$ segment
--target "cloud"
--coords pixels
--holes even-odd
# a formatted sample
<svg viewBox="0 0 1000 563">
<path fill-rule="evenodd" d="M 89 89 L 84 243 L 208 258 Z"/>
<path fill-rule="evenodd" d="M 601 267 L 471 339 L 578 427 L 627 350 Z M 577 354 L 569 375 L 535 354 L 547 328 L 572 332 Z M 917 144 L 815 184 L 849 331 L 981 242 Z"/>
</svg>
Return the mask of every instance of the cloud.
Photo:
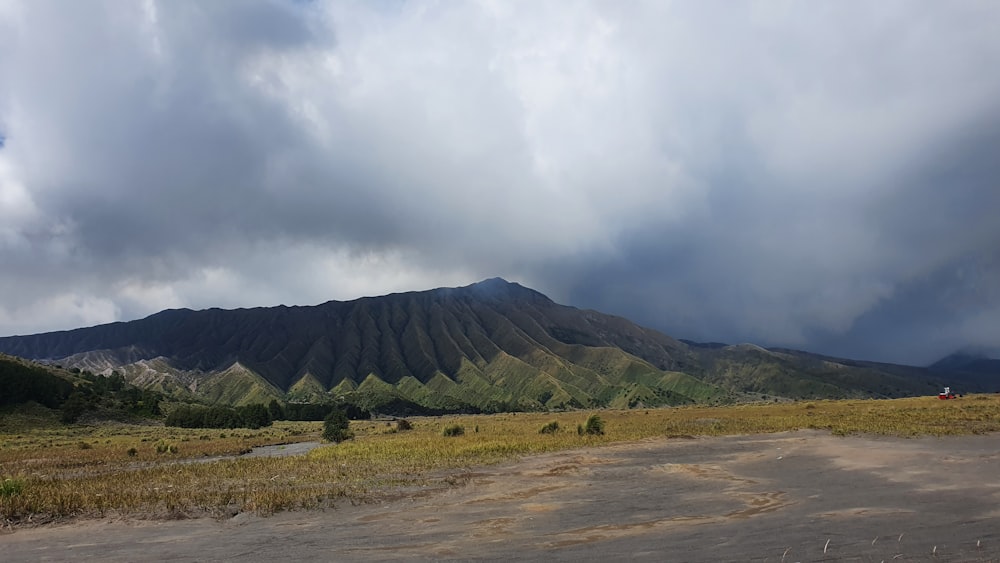
<svg viewBox="0 0 1000 563">
<path fill-rule="evenodd" d="M 1000 45 L 990 24 L 999 14 L 992 3 L 885 2 L 625 4 L 462 3 L 214 2 L 205 4 L 88 2 L 0 2 L 0 254 L 0 334 L 47 330 L 142 316 L 163 308 L 300 304 L 474 281 L 497 274 L 524 282 L 564 302 L 620 314 L 683 338 L 750 341 L 921 363 L 966 344 L 1000 347 L 997 295 L 968 289 L 969 272 L 990 281 L 1000 272 L 996 150 L 1000 134 Z"/>
</svg>

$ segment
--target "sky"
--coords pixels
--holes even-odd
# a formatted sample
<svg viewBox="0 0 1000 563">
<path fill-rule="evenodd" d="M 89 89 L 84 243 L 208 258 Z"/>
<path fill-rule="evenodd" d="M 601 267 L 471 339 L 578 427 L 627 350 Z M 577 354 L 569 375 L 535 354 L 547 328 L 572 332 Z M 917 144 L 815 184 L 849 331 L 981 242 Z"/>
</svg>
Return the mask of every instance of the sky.
<svg viewBox="0 0 1000 563">
<path fill-rule="evenodd" d="M 678 1 L 385 1 L 0 0 L 0 335 L 29 334 L 140 318 L 163 309 L 315 304 L 402 291 L 466 285 L 495 275 L 537 289 L 560 303 L 619 315 L 679 338 L 790 347 L 838 356 L 925 365 L 959 349 L 1000 351 L 1000 4 L 992 0 Z"/>
</svg>

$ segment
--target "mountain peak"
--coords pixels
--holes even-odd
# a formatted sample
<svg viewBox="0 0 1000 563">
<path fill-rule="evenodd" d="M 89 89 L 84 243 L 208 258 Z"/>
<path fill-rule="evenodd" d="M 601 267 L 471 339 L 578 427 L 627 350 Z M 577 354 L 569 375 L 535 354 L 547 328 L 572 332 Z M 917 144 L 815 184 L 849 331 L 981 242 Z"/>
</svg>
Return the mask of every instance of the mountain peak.
<svg viewBox="0 0 1000 563">
<path fill-rule="evenodd" d="M 469 287 L 490 287 L 492 286 L 503 287 L 511 285 L 518 285 L 508 281 L 501 277 L 492 277 L 473 284 Z"/>
<path fill-rule="evenodd" d="M 933 370 L 984 371 L 982 372 L 1000 373 L 1000 360 L 996 352 L 983 348 L 964 348 L 941 359 L 928 367 Z"/>
<path fill-rule="evenodd" d="M 457 289 L 469 291 L 478 297 L 492 299 L 522 299 L 551 301 L 548 297 L 541 293 L 514 282 L 510 282 L 500 277 L 494 277 Z"/>
</svg>

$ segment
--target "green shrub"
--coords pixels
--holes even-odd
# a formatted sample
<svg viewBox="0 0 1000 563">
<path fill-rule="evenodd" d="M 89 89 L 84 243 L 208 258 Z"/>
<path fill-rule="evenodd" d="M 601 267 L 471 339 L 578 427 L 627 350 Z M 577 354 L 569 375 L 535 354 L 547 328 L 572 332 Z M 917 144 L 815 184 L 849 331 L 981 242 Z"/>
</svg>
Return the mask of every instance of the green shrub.
<svg viewBox="0 0 1000 563">
<path fill-rule="evenodd" d="M 24 488 L 24 482 L 21 480 L 7 478 L 0 482 L 0 497 L 9 497 L 21 494 Z"/>
<path fill-rule="evenodd" d="M 553 434 L 559 430 L 559 423 L 556 421 L 552 421 L 543 426 L 539 431 L 540 434 Z"/>
<path fill-rule="evenodd" d="M 346 412 L 342 409 L 336 408 L 328 414 L 324 420 L 324 427 L 322 437 L 326 440 L 331 442 L 338 443 L 353 438 L 353 434 L 349 429 L 349 422 Z"/>
<path fill-rule="evenodd" d="M 464 428 L 460 425 L 451 425 L 444 428 L 442 435 L 446 437 L 450 437 L 461 436 L 465 434 Z"/>
<path fill-rule="evenodd" d="M 602 418 L 599 415 L 595 414 L 588 418 L 582 429 L 578 429 L 578 432 L 582 434 L 595 435 L 602 435 L 606 432 L 604 430 L 605 424 Z"/>
<path fill-rule="evenodd" d="M 161 440 L 156 445 L 156 451 L 161 454 L 166 453 L 176 454 L 179 451 L 177 446 Z"/>
</svg>

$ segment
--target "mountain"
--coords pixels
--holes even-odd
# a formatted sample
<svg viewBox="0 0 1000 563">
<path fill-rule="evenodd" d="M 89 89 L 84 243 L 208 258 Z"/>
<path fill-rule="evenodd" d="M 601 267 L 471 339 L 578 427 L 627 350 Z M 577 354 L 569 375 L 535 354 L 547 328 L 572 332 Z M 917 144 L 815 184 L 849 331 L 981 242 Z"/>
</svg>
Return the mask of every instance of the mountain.
<svg viewBox="0 0 1000 563">
<path fill-rule="evenodd" d="M 757 346 L 685 343 L 622 318 L 558 304 L 537 291 L 497 278 L 463 287 L 404 293 L 303 307 L 280 307 L 228 310 L 167 310 L 139 320 L 44 334 L 0 338 L 0 352 L 101 373 L 121 372 L 132 383 L 161 391 L 233 404 L 279 400 L 308 401 L 338 396 L 371 410 L 427 409 L 436 411 L 655 406 L 736 400 L 749 394 L 801 398 L 898 396 L 935 393 L 939 383 L 927 369 L 843 361 L 789 350 L 766 350 Z"/>
<path fill-rule="evenodd" d="M 943 377 L 947 377 L 952 381 L 969 386 L 993 390 L 1000 387 L 1000 359 L 992 358 L 986 352 L 971 350 L 963 350 L 954 353 L 936 362 L 929 367 L 930 371 Z"/>
<path fill-rule="evenodd" d="M 780 348 L 765 348 L 751 344 L 728 345 L 713 343 L 690 343 L 704 370 L 702 379 L 731 390 L 793 398 L 888 398 L 936 394 L 943 381 L 927 368 L 838 358 L 796 350 Z"/>
</svg>

